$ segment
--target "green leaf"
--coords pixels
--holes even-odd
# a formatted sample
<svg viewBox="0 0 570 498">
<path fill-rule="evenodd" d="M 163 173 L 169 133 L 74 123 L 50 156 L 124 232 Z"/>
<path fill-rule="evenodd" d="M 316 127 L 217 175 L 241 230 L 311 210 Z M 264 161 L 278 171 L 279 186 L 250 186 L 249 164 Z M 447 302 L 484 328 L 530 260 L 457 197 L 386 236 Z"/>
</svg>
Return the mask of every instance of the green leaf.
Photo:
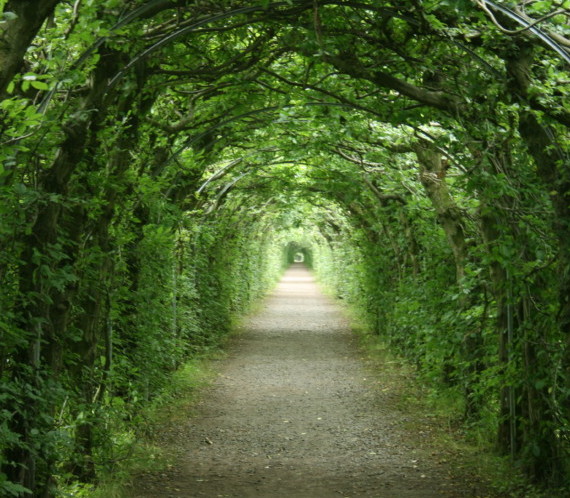
<svg viewBox="0 0 570 498">
<path fill-rule="evenodd" d="M 547 384 L 546 380 L 542 379 L 543 380 L 537 380 L 535 383 L 535 387 L 538 391 L 539 390 L 543 389 L 546 385 Z"/>
<path fill-rule="evenodd" d="M 538 1 L 533 3 L 530 5 L 530 9 L 536 11 L 547 11 L 551 9 L 552 7 L 552 2 L 547 0 L 541 0 L 543 1 Z"/>
<path fill-rule="evenodd" d="M 35 80 L 31 82 L 31 86 L 34 88 L 38 90 L 48 90 L 49 88 L 48 84 L 44 82 L 37 80 Z"/>
<path fill-rule="evenodd" d="M 8 11 L 3 13 L 2 14 L 3 21 L 12 21 L 18 18 L 18 16 L 16 13 Z"/>
<path fill-rule="evenodd" d="M 446 25 L 435 16 L 436 15 L 430 14 L 428 14 L 424 16 L 426 19 L 434 29 L 438 30 L 442 30 L 446 28 Z"/>
<path fill-rule="evenodd" d="M 6 492 L 6 496 L 12 496 L 16 497 L 21 496 L 24 494 L 29 495 L 33 494 L 29 489 L 24 487 L 19 484 L 7 481 L 0 485 L 0 491 Z"/>
</svg>

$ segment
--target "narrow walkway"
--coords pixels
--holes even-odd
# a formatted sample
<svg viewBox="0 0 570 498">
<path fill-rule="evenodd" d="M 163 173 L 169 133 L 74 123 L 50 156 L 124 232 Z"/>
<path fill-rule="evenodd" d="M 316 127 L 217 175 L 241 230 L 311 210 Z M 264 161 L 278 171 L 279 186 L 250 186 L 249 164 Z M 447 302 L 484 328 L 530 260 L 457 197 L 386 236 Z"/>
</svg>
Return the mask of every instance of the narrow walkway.
<svg viewBox="0 0 570 498">
<path fill-rule="evenodd" d="M 175 465 L 165 473 L 144 477 L 139 481 L 133 497 L 263 497 L 313 498 L 330 497 L 410 497 L 475 496 L 450 478 L 437 456 L 415 447 L 409 434 L 403 434 L 399 422 L 401 415 L 385 395 L 377 380 L 369 379 L 346 320 L 334 302 L 321 294 L 309 272 L 301 265 L 294 265 L 265 303 L 264 309 L 246 324 L 244 333 L 237 338 L 221 365 L 219 377 L 204 393 L 200 404 L 184 424 L 172 431 L 171 440 Z"/>
</svg>

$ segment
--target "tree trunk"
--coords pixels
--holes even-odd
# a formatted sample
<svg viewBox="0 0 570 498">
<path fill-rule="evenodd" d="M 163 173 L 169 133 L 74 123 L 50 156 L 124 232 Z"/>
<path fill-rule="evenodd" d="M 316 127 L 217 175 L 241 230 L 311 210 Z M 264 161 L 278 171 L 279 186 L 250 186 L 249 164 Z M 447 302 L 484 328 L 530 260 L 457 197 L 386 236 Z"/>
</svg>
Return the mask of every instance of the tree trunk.
<svg viewBox="0 0 570 498">
<path fill-rule="evenodd" d="M 449 245 L 453 252 L 456 271 L 456 282 L 461 296 L 458 300 L 461 310 L 466 310 L 472 305 L 471 300 L 465 289 L 465 268 L 468 261 L 468 244 L 466 239 L 463 216 L 451 194 L 445 180 L 446 174 L 446 168 L 441 153 L 437 150 L 427 141 L 421 140 L 414 147 L 420 170 L 420 180 L 436 212 L 437 218 L 445 233 Z M 473 418 L 479 411 L 480 405 L 476 398 L 474 386 L 483 367 L 480 359 L 480 355 L 483 342 L 481 335 L 481 330 L 467 330 L 464 334 L 461 346 L 461 355 L 466 368 L 459 374 L 463 376 L 465 403 L 465 418 Z"/>
<path fill-rule="evenodd" d="M 4 99 L 6 95 L 6 88 L 15 75 L 21 70 L 23 59 L 28 48 L 47 17 L 51 14 L 60 0 L 9 0 L 4 7 L 3 12 L 9 16 L 2 23 L 0 39 L 0 99 Z"/>
<path fill-rule="evenodd" d="M 425 141 L 421 141 L 414 147 L 420 169 L 420 180 L 436 212 L 439 221 L 445 233 L 449 245 L 453 252 L 456 269 L 456 282 L 461 288 L 465 275 L 465 267 L 468 256 L 468 246 L 466 240 L 462 214 L 451 194 L 445 181 L 446 169 L 440 153 Z"/>
<path fill-rule="evenodd" d="M 564 341 L 563 371 L 567 373 L 570 369 L 570 248 L 568 242 L 570 238 L 570 174 L 568 160 L 559 143 L 556 127 L 540 123 L 533 111 L 524 110 L 520 113 L 518 130 L 536 164 L 538 175 L 548 191 L 556 215 L 552 225 L 553 230 L 558 240 L 558 302 L 557 325 Z M 532 385 L 527 387 L 528 425 L 527 432 L 535 450 L 535 457 L 526 461 L 528 473 L 540 481 L 561 482 L 564 478 L 566 470 L 561 457 L 560 439 L 556 433 L 556 428 L 565 422 L 557 419 L 557 413 L 561 410 L 563 419 L 567 419 L 570 413 L 570 376 L 565 375 L 566 386 L 553 396 L 546 392 L 549 386 L 544 386 L 541 390 Z M 534 46 L 522 42 L 506 60 L 510 91 L 526 104 L 530 100 L 528 91 L 530 84 L 531 67 L 534 59 Z M 534 344 L 526 343 L 525 356 L 527 369 L 536 373 L 537 366 L 533 360 L 537 354 Z M 549 340 L 544 336 L 543 342 Z M 552 386 L 557 382 L 553 379 Z"/>
<path fill-rule="evenodd" d="M 23 244 L 26 248 L 21 258 L 23 262 L 19 270 L 19 288 L 20 302 L 15 306 L 20 319 L 19 328 L 27 333 L 26 345 L 13 355 L 14 363 L 12 374 L 14 381 L 22 385 L 29 385 L 34 388 L 23 402 L 27 409 L 16 411 L 11 421 L 11 430 L 21 435 L 23 441 L 33 441 L 35 433 L 44 434 L 51 428 L 42 413 L 49 415 L 53 413 L 56 401 L 42 391 L 45 377 L 55 378 L 62 367 L 62 348 L 66 347 L 70 308 L 78 287 L 70 277 L 76 276 L 74 266 L 78 256 L 78 241 L 82 236 L 82 229 L 85 224 L 85 213 L 80 206 L 67 207 L 60 199 L 68 199 L 70 179 L 84 157 L 91 136 L 105 110 L 102 100 L 109 76 L 116 72 L 118 61 L 111 51 L 106 53 L 102 50 L 101 57 L 95 70 L 91 90 L 79 107 L 90 112 L 77 112 L 63 127 L 64 138 L 51 166 L 43 170 L 38 180 L 38 192 L 47 200 L 37 214 L 29 235 L 22 235 Z M 9 458 L 15 465 L 6 469 L 9 479 L 32 490 L 35 496 L 42 496 L 47 490 L 52 462 L 47 461 L 30 443 L 29 447 L 15 444 L 9 451 Z M 55 272 L 70 278 L 66 284 L 56 284 L 50 280 Z M 42 460 L 41 471 L 39 475 L 37 461 Z M 49 267 L 50 273 L 45 273 Z"/>
</svg>

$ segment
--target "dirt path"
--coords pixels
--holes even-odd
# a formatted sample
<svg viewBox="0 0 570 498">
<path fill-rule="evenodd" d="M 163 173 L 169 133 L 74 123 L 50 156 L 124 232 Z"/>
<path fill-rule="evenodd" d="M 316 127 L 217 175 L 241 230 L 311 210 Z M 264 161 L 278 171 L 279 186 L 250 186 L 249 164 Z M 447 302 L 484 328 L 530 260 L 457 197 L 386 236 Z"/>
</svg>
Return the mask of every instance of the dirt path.
<svg viewBox="0 0 570 498">
<path fill-rule="evenodd" d="M 407 497 L 476 496 L 470 485 L 451 478 L 448 470 L 441 463 L 444 457 L 421 445 L 422 434 L 405 434 L 399 421 L 402 416 L 389 396 L 367 372 L 346 321 L 335 303 L 321 294 L 307 270 L 295 264 L 285 275 L 275 291 L 266 301 L 263 310 L 249 321 L 230 349 L 229 357 L 223 360 L 218 378 L 204 393 L 196 410 L 183 425 L 170 430 L 170 451 L 175 463 L 169 471 L 139 478 L 132 497 L 264 497 L 312 498 L 329 497 Z"/>
</svg>

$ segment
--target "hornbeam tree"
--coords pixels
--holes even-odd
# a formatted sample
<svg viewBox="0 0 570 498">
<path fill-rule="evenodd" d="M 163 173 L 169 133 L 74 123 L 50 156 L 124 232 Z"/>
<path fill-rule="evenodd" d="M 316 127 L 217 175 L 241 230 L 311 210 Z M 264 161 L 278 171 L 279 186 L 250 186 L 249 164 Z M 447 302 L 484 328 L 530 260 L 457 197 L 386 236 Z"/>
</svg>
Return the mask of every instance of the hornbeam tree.
<svg viewBox="0 0 570 498">
<path fill-rule="evenodd" d="M 0 274 L 2 281 L 0 332 L 0 452 L 0 492 L 7 495 L 51 496 L 70 481 L 93 482 L 118 456 L 107 427 L 121 428 L 139 407 L 159 394 L 171 371 L 190 357 L 216 345 L 234 313 L 242 312 L 270 286 L 295 248 L 301 248 L 324 280 L 362 312 L 371 330 L 419 368 L 420 374 L 436 388 L 457 389 L 471 423 L 492 423 L 500 452 L 507 453 L 537 482 L 553 484 L 567 480 L 570 394 L 570 226 L 569 191 L 569 5 L 563 1 L 492 2 L 485 0 L 404 1 L 296 0 L 287 2 L 108 0 L 102 2 L 14 1 L 0 2 L 0 133 Z M 333 277 L 342 264 L 346 280 Z"/>
</svg>

